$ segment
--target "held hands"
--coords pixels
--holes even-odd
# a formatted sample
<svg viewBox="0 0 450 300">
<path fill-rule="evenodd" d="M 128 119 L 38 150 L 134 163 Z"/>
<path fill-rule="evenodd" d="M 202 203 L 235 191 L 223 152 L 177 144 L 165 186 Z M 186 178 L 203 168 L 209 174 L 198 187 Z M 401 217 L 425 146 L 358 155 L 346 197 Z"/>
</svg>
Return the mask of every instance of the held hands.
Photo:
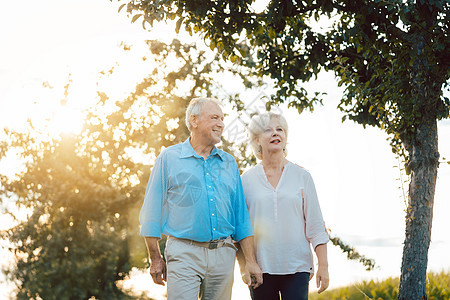
<svg viewBox="0 0 450 300">
<path fill-rule="evenodd" d="M 152 260 L 151 263 L 150 270 L 150 274 L 155 284 L 162 285 L 164 286 L 166 284 L 163 282 L 167 281 L 166 265 L 164 261 L 160 255 L 159 259 Z"/>
<path fill-rule="evenodd" d="M 317 288 L 319 288 L 318 292 L 319 294 L 326 290 L 328 288 L 329 284 L 329 277 L 328 268 L 325 266 L 320 266 L 319 264 L 318 270 L 316 276 L 316 280 Z"/>
<path fill-rule="evenodd" d="M 245 272 L 242 276 L 243 281 L 248 285 L 254 287 L 252 288 L 256 288 L 258 287 L 263 283 L 263 279 L 262 272 L 257 263 L 256 262 L 254 263 L 247 263 L 245 267 Z"/>
</svg>

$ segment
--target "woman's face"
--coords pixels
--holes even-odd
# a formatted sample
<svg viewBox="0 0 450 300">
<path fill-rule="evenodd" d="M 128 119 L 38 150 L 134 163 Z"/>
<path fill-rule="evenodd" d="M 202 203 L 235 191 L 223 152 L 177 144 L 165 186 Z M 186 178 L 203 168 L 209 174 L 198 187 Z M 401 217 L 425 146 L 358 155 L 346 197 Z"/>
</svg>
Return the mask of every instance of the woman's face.
<svg viewBox="0 0 450 300">
<path fill-rule="evenodd" d="M 258 137 L 257 142 L 261 147 L 263 153 L 275 152 L 282 151 L 285 147 L 287 142 L 286 137 L 286 133 L 279 121 L 276 117 L 271 118 L 269 123 L 264 130 Z"/>
</svg>

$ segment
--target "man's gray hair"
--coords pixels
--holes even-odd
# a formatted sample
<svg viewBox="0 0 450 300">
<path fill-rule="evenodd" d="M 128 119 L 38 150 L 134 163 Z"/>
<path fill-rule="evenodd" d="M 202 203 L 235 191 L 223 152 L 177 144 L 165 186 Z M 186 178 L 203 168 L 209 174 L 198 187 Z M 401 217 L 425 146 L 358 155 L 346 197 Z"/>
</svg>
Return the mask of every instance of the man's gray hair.
<svg viewBox="0 0 450 300">
<path fill-rule="evenodd" d="M 223 105 L 220 101 L 214 98 L 210 98 L 200 97 L 198 98 L 193 98 L 190 102 L 186 110 L 186 115 L 185 122 L 187 127 L 190 132 L 191 130 L 190 118 L 193 114 L 195 116 L 199 116 L 201 112 L 201 110 L 204 104 L 209 103 L 214 103 L 218 105 L 220 107 L 224 106 Z"/>
<path fill-rule="evenodd" d="M 256 139 L 262 134 L 269 124 L 272 118 L 277 118 L 279 121 L 281 126 L 286 134 L 286 140 L 288 136 L 288 125 L 286 119 L 280 114 L 270 112 L 266 112 L 253 116 L 248 127 L 249 143 L 253 153 L 258 159 L 262 160 L 262 152 L 259 148 Z M 284 153 L 286 157 L 287 152 L 285 149 Z"/>
</svg>

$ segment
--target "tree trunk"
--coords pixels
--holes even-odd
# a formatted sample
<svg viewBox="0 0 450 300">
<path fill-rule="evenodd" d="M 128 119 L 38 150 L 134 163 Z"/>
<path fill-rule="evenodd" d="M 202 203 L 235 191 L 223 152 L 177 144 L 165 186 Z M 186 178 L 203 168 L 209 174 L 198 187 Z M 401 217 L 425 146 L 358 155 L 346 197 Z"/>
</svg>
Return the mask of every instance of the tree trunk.
<svg viewBox="0 0 450 300">
<path fill-rule="evenodd" d="M 412 99 L 416 106 L 414 107 L 416 118 L 414 126 L 415 130 L 413 136 L 404 141 L 409 155 L 408 167 L 411 173 L 411 181 L 409 187 L 409 194 L 406 218 L 406 234 L 404 243 L 400 282 L 398 299 L 405 300 L 427 299 L 426 288 L 426 276 L 428 257 L 428 250 L 430 245 L 433 209 L 437 171 L 439 162 L 437 125 L 436 116 L 436 101 L 439 97 L 439 90 L 434 90 L 427 59 L 423 55 L 425 44 L 424 36 L 419 36 L 414 44 L 416 58 L 411 76 L 412 86 Z"/>
<path fill-rule="evenodd" d="M 428 253 L 431 237 L 432 217 L 438 162 L 437 121 L 434 119 L 426 123 L 419 129 L 414 143 L 411 147 L 410 159 L 411 179 L 409 190 L 409 199 L 406 218 L 406 235 L 404 243 L 399 292 L 398 299 L 406 300 L 423 299 L 427 299 L 426 290 L 426 273 L 427 269 Z"/>
</svg>

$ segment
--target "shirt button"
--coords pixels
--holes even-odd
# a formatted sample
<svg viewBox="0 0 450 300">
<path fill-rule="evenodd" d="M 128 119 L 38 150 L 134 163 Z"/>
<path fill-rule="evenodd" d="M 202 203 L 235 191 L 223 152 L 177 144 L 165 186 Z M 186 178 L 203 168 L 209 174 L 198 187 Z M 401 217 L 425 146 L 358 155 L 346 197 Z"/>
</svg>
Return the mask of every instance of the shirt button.
<svg viewBox="0 0 450 300">
<path fill-rule="evenodd" d="M 209 173 L 206 173 L 206 175 L 209 175 Z"/>
<path fill-rule="evenodd" d="M 217 229 L 213 228 L 213 232 L 214 231 Z"/>
<path fill-rule="evenodd" d="M 213 199 L 210 199 L 210 201 L 213 201 Z"/>
<path fill-rule="evenodd" d="M 214 213 L 211 215 L 214 216 Z"/>
<path fill-rule="evenodd" d="M 207 186 L 210 188 L 211 188 L 211 186 Z"/>
</svg>

